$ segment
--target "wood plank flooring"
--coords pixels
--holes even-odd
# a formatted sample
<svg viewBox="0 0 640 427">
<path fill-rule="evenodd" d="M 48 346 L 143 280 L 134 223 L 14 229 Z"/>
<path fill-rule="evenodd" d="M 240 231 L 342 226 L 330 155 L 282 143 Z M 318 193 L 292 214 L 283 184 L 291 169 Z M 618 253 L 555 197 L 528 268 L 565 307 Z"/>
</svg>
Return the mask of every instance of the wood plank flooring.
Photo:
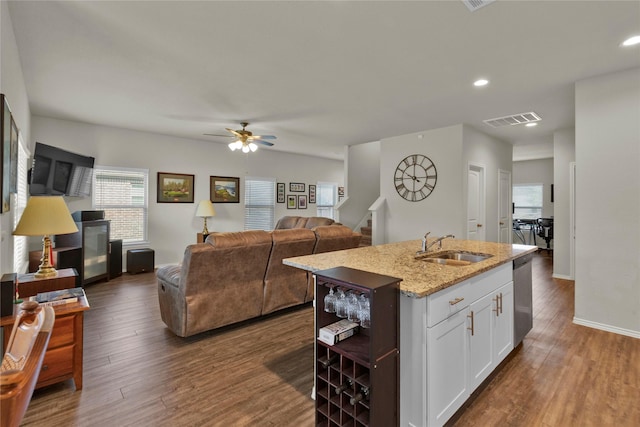
<svg viewBox="0 0 640 427">
<path fill-rule="evenodd" d="M 310 426 L 314 420 L 314 403 L 309 396 L 313 383 L 313 311 L 309 306 L 185 339 L 174 336 L 160 320 L 154 274 L 125 275 L 112 281 L 87 286 L 86 290 L 92 309 L 85 314 L 84 387 L 76 393 L 72 380 L 36 391 L 23 422 L 27 426 Z M 537 254 L 534 264 L 534 328 L 525 339 L 524 343 L 476 398 L 450 423 L 457 426 L 500 425 L 523 426 L 640 426 L 640 340 L 571 324 L 573 309 L 573 282 L 551 279 L 551 261 L 549 256 Z"/>
</svg>

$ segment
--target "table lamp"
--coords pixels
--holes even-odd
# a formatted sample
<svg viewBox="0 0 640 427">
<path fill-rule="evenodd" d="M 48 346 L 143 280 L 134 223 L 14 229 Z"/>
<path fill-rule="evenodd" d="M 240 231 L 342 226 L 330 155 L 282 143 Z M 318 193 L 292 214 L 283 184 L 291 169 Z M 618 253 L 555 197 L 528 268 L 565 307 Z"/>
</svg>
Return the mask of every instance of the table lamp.
<svg viewBox="0 0 640 427">
<path fill-rule="evenodd" d="M 25 209 L 13 234 L 25 236 L 38 236 L 43 235 L 43 241 L 42 262 L 38 270 L 35 274 L 35 278 L 47 278 L 56 277 L 58 273 L 52 265 L 50 261 L 51 249 L 51 242 L 50 235 L 75 233 L 78 229 L 62 197 L 60 196 L 32 196 L 28 201 Z"/>
<path fill-rule="evenodd" d="M 204 218 L 204 226 L 202 234 L 206 235 L 210 234 L 207 228 L 207 217 L 215 216 L 215 210 L 211 201 L 209 200 L 201 200 L 197 208 L 196 216 Z"/>
</svg>

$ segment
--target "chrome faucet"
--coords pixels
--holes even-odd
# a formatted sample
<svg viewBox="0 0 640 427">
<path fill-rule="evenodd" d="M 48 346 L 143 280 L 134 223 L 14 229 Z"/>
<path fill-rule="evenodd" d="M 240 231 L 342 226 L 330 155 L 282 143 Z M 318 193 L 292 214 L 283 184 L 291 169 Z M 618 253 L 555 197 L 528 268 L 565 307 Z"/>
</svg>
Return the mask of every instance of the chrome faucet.
<svg viewBox="0 0 640 427">
<path fill-rule="evenodd" d="M 433 247 L 436 243 L 439 245 L 439 249 L 442 249 L 442 240 L 443 240 L 447 238 L 454 238 L 456 237 L 452 234 L 437 238 L 436 240 L 427 245 L 427 238 L 430 233 L 431 232 L 427 232 L 423 238 L 422 241 L 421 250 L 416 253 L 419 255 L 428 252 L 432 246 Z"/>
</svg>

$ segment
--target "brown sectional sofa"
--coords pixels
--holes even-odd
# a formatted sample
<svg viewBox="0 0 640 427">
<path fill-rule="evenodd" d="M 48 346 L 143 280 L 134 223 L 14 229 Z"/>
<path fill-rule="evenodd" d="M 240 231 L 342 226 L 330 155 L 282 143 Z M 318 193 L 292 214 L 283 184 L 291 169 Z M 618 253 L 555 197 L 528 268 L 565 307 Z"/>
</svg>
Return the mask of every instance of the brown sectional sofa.
<svg viewBox="0 0 640 427">
<path fill-rule="evenodd" d="M 283 228 L 270 231 L 250 231 L 210 234 L 204 243 L 191 245 L 186 248 L 182 264 L 161 267 L 157 270 L 158 292 L 162 321 L 178 336 L 185 337 L 273 312 L 278 310 L 307 302 L 313 299 L 313 288 L 311 278 L 305 271 L 281 264 L 284 258 L 357 247 L 362 236 L 341 225 L 322 225 L 311 228 Z"/>
</svg>

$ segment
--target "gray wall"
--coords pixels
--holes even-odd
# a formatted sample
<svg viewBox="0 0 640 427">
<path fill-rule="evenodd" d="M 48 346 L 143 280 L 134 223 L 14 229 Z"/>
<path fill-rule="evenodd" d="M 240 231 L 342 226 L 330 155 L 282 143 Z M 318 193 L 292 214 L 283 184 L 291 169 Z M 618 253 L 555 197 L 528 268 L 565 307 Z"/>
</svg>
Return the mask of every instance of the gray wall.
<svg viewBox="0 0 640 427">
<path fill-rule="evenodd" d="M 573 128 L 554 132 L 554 157 L 553 161 L 554 177 L 554 229 L 553 276 L 558 278 L 574 280 L 574 275 L 571 263 L 571 243 L 573 239 L 573 234 L 571 229 L 570 208 L 570 164 L 575 161 L 575 133 Z"/>
<path fill-rule="evenodd" d="M 575 322 L 640 338 L 640 167 L 640 68 L 579 81 L 575 90 L 576 218 Z"/>
<path fill-rule="evenodd" d="M 380 193 L 379 183 L 380 181 L 380 141 L 360 144 L 347 147 L 345 159 L 346 181 L 346 195 L 349 199 L 341 206 L 339 219 L 341 223 L 351 228 L 356 227 L 368 210 L 371 205 L 378 197 Z"/>
</svg>

